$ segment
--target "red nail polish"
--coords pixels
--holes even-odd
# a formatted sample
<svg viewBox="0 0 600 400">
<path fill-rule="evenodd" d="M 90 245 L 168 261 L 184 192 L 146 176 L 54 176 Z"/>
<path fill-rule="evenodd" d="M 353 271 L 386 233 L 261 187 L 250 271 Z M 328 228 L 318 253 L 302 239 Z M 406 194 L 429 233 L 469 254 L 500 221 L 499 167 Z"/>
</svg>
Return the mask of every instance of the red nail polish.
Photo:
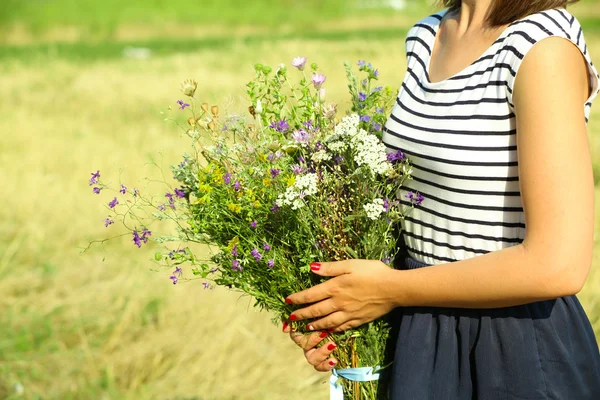
<svg viewBox="0 0 600 400">
<path fill-rule="evenodd" d="M 285 331 L 289 325 L 287 321 L 285 321 L 283 325 L 282 331 Z"/>
<path fill-rule="evenodd" d="M 321 267 L 321 264 L 317 262 L 314 262 L 310 264 L 310 267 L 312 271 L 319 271 Z"/>
<path fill-rule="evenodd" d="M 287 304 L 292 304 L 292 301 L 288 298 L 286 298 L 285 301 Z"/>
<path fill-rule="evenodd" d="M 322 339 L 328 336 L 328 332 L 326 331 L 324 331 L 320 333 L 319 337 Z"/>
<path fill-rule="evenodd" d="M 293 314 L 291 314 L 289 318 L 291 321 L 296 321 L 297 319 L 297 317 Z"/>
<path fill-rule="evenodd" d="M 335 349 L 336 347 L 336 345 L 332 343 L 327 346 L 327 350 L 331 351 Z"/>
<path fill-rule="evenodd" d="M 336 363 L 332 360 L 331 359 L 328 363 L 330 364 L 328 365 L 335 366 Z"/>
<path fill-rule="evenodd" d="M 315 330 L 313 326 L 309 324 L 306 326 L 306 329 L 310 331 L 314 331 Z"/>
</svg>

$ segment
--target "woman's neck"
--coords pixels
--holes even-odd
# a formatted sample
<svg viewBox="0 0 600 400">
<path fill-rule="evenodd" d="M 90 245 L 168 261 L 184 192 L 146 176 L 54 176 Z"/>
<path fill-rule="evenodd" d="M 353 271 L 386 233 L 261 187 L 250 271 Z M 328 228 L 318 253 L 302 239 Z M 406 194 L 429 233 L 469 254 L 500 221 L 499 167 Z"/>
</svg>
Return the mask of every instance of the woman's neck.
<svg viewBox="0 0 600 400">
<path fill-rule="evenodd" d="M 487 14 L 493 5 L 494 0 L 462 0 L 460 9 L 457 12 L 458 31 L 463 33 L 475 29 L 484 29 L 489 28 L 486 21 Z"/>
</svg>

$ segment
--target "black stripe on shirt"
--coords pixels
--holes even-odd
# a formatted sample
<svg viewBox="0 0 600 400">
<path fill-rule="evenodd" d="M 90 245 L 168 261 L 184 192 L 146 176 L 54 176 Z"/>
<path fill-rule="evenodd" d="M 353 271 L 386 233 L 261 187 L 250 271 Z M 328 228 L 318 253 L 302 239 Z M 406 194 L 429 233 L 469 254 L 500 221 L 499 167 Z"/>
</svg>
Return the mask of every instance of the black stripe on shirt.
<svg viewBox="0 0 600 400">
<path fill-rule="evenodd" d="M 466 100 L 450 102 L 439 102 L 427 101 L 423 100 L 418 97 L 409 89 L 407 85 L 403 81 L 402 87 L 407 94 L 414 100 L 420 103 L 425 105 L 447 107 L 459 105 L 475 105 L 483 103 L 504 103 L 508 100 L 507 97 L 501 98 L 483 98 L 475 100 Z"/>
<path fill-rule="evenodd" d="M 411 180 L 418 182 L 444 190 L 451 192 L 463 194 L 474 195 L 494 196 L 511 197 L 520 197 L 521 193 L 519 191 L 515 192 L 505 191 L 489 191 L 471 190 L 455 188 L 446 186 L 438 183 L 432 182 L 422 178 L 413 175 L 415 174 L 411 175 Z"/>
<path fill-rule="evenodd" d="M 405 121 L 401 120 L 392 113 L 390 116 L 390 119 L 404 126 L 417 130 L 433 133 L 456 134 L 461 135 L 496 136 L 505 136 L 509 135 L 516 134 L 516 129 L 511 130 L 507 131 L 483 131 L 479 130 L 475 131 L 457 130 L 442 129 L 438 129 L 423 127 L 411 124 Z"/>
<path fill-rule="evenodd" d="M 511 25 L 516 25 L 524 23 L 535 25 L 537 27 L 541 30 L 548 35 L 552 36 L 553 34 L 552 32 L 547 29 L 542 25 L 536 21 L 529 20 L 527 19 L 523 19 L 525 20 L 521 20 L 513 22 Z"/>
<path fill-rule="evenodd" d="M 570 34 L 553 18 L 545 12 L 540 12 L 541 15 L 552 21 L 567 37 L 570 41 L 571 37 Z"/>
<path fill-rule="evenodd" d="M 412 69 L 413 68 L 408 68 L 407 72 L 417 83 L 424 91 L 431 93 L 460 93 L 471 90 L 486 88 L 489 86 L 505 86 L 510 92 L 510 88 L 507 81 L 488 81 L 484 83 L 470 86 L 465 86 L 461 88 L 455 89 L 437 89 L 429 88 L 425 86 L 421 83 L 419 79 Z"/>
<path fill-rule="evenodd" d="M 443 120 L 507 120 L 511 119 L 516 116 L 512 113 L 505 115 L 485 115 L 481 114 L 465 115 L 429 115 L 424 113 L 420 113 L 411 109 L 404 105 L 397 97 L 396 102 L 399 107 L 411 114 L 421 118 L 429 119 L 434 120 L 438 119 Z"/>
<path fill-rule="evenodd" d="M 419 42 L 427 51 L 429 54 L 430 56 L 431 54 L 431 50 L 428 44 L 418 36 L 411 36 L 406 39 L 406 42 L 413 41 Z M 408 57 L 408 52 L 407 55 Z"/>
<path fill-rule="evenodd" d="M 427 238 L 407 231 L 403 231 L 402 234 L 406 236 L 411 237 L 422 242 L 427 242 L 439 247 L 444 247 L 448 248 L 452 250 L 461 250 L 470 252 L 478 254 L 486 254 L 490 252 L 489 250 L 469 248 L 470 247 L 453 245 L 447 243 L 435 241 L 435 240 L 431 238 Z"/>
<path fill-rule="evenodd" d="M 450 78 L 447 80 L 456 80 L 467 79 L 478 75 L 482 75 L 488 72 L 492 72 L 496 69 L 508 69 L 510 73 L 513 77 L 516 77 L 516 72 L 513 70 L 511 65 L 506 63 L 497 63 L 489 67 L 484 70 L 480 70 L 470 74 L 458 75 Z"/>
<path fill-rule="evenodd" d="M 426 24 L 418 23 L 414 25 L 414 27 L 418 27 L 426 29 L 426 30 L 430 31 L 431 34 L 435 36 L 435 30 L 430 26 Z"/>
<path fill-rule="evenodd" d="M 451 262 L 456 262 L 457 260 L 445 257 L 437 256 L 436 255 L 427 253 L 419 250 L 413 249 L 408 246 L 406 246 L 410 256 L 414 258 L 416 258 L 414 256 L 409 253 L 412 252 L 413 254 L 417 254 L 432 258 L 437 260 Z"/>
<path fill-rule="evenodd" d="M 493 176 L 467 176 L 451 174 L 421 166 L 415 163 L 411 159 L 411 166 L 422 171 L 452 179 L 472 181 L 487 181 L 510 182 L 519 182 L 519 176 L 510 177 L 500 176 L 501 177 Z"/>
<path fill-rule="evenodd" d="M 510 207 L 490 206 L 476 205 L 453 202 L 438 197 L 415 189 L 402 184 L 402 189 L 407 191 L 418 192 L 427 200 L 427 199 L 456 208 L 475 210 L 488 211 L 497 211 L 506 213 L 511 212 L 516 212 L 523 213 L 523 207 Z"/>
<path fill-rule="evenodd" d="M 432 215 L 446 219 L 450 221 L 460 222 L 468 224 L 482 225 L 487 226 L 500 226 L 508 228 L 525 228 L 525 223 L 515 223 L 500 221 L 489 221 L 475 220 L 451 216 L 442 213 L 428 208 L 422 205 L 415 205 L 414 207 L 424 212 L 428 213 Z M 401 204 L 412 207 L 412 203 L 408 201 L 403 200 L 399 200 Z M 425 203 L 427 199 L 423 202 Z"/>
<path fill-rule="evenodd" d="M 426 154 L 422 154 L 407 150 L 403 150 L 403 152 L 414 157 L 418 157 L 422 159 L 425 159 L 446 164 L 458 165 L 467 166 L 490 167 L 513 167 L 518 166 L 518 161 L 502 162 L 492 162 L 482 161 L 484 162 L 454 160 L 444 159 L 436 157 Z"/>
<path fill-rule="evenodd" d="M 503 237 L 489 236 L 478 234 L 471 234 L 459 231 L 454 231 L 431 224 L 425 222 L 405 215 L 404 220 L 433 230 L 442 233 L 448 234 L 454 236 L 460 236 L 465 237 L 471 239 L 476 239 L 499 242 L 514 243 L 519 243 L 523 242 L 523 238 L 507 238 Z"/>
</svg>

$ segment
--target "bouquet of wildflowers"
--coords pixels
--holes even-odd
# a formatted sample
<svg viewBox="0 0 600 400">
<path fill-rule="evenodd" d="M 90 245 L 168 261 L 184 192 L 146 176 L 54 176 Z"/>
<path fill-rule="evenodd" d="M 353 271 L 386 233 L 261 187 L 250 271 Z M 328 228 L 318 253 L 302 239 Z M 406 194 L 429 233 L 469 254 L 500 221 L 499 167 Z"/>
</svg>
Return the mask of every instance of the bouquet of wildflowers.
<svg viewBox="0 0 600 400">
<path fill-rule="evenodd" d="M 204 287 L 225 286 L 252 296 L 259 308 L 272 311 L 276 324 L 295 311 L 285 300 L 287 296 L 320 283 L 325 279 L 311 273 L 309 265 L 314 261 L 337 261 L 350 258 L 382 260 L 390 266 L 395 254 L 398 223 L 405 213 L 396 197 L 397 190 L 410 175 L 410 161 L 400 152 L 387 153 L 380 139 L 383 124 L 395 97 L 390 89 L 372 85 L 380 73 L 366 62 L 358 62 L 361 80 L 346 63 L 352 103 L 348 115 L 338 118 L 336 105 L 325 102 L 324 76 L 314 63 L 307 75 L 305 58 L 299 57 L 292 62 L 300 83 L 292 83 L 284 64 L 275 70 L 260 64 L 255 66 L 255 78 L 246 86 L 250 104 L 247 115 L 231 114 L 221 119 L 218 107 L 196 101 L 197 82 L 191 80 L 183 82 L 182 91 L 188 98 L 178 101 L 180 112 L 188 112 L 187 125 L 179 124 L 191 141 L 191 150 L 172 171 L 178 186 L 158 196 L 142 197 L 138 191 L 119 186 L 120 195 L 132 197 L 122 205 L 116 195 L 108 204 L 111 214 L 104 220 L 107 227 L 118 217 L 128 226 L 134 245 L 139 247 L 151 240 L 164 244 L 167 250 L 156 254 L 155 261 L 169 269 L 173 285 L 185 280 L 201 279 Z M 338 346 L 334 353 L 340 368 L 383 367 L 389 326 L 383 318 L 355 329 L 332 335 Z M 351 398 L 376 398 L 377 382 L 357 383 L 342 379 L 343 392 Z M 168 235 L 151 234 L 150 226 L 162 220 L 172 221 L 174 228 Z M 89 182 L 96 194 L 105 188 L 96 172 Z M 195 244 L 209 245 L 210 256 L 202 258 L 193 249 Z M 412 194 L 411 199 L 422 201 L 418 194 Z M 294 329 L 304 331 L 304 325 Z"/>
</svg>

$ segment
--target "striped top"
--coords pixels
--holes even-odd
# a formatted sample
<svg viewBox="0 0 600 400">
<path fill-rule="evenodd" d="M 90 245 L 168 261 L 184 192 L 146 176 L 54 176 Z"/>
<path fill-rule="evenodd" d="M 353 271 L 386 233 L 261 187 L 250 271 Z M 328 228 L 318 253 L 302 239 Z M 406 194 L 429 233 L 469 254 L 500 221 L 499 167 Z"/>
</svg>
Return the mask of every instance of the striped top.
<svg viewBox="0 0 600 400">
<path fill-rule="evenodd" d="M 515 117 L 512 99 L 513 85 L 520 65 L 529 50 L 542 39 L 553 36 L 563 37 L 576 44 L 588 62 L 592 94 L 583 106 L 587 123 L 592 102 L 599 91 L 599 76 L 590 58 L 579 21 L 563 7 L 532 14 L 510 24 L 493 44 L 474 62 L 456 75 L 439 82 L 430 82 L 428 71 L 433 45 L 441 20 L 447 9 L 423 19 L 409 30 L 406 40 L 407 72 L 399 92 L 396 103 L 383 131 L 383 141 L 389 151 L 402 150 L 413 162 L 412 180 L 408 180 L 398 191 L 403 205 L 411 205 L 404 196 L 410 191 L 421 193 L 425 199 L 422 204 L 409 211 L 402 224 L 404 240 L 410 256 L 429 265 L 466 259 L 521 243 L 525 236 L 525 221 L 519 186 Z"/>
</svg>

